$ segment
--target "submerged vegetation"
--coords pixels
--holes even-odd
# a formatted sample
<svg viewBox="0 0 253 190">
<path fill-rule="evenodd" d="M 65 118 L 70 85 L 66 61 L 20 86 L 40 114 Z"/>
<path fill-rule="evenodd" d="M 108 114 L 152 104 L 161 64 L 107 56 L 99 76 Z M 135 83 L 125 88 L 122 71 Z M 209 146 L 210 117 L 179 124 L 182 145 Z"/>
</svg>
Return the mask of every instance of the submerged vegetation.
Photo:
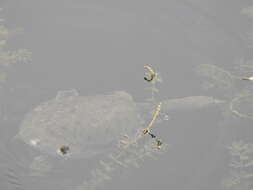
<svg viewBox="0 0 253 190">
<path fill-rule="evenodd" d="M 249 190 L 253 189 L 253 145 L 252 141 L 245 142 L 244 140 L 237 140 L 233 142 L 228 148 L 230 153 L 231 158 L 229 164 L 229 178 L 225 180 L 223 184 L 225 189 L 232 190 Z M 248 119 L 253 120 L 253 95 L 252 88 L 253 83 L 251 82 L 253 79 L 252 74 L 253 76 L 253 67 L 251 59 L 244 61 L 244 57 L 239 63 L 236 68 L 238 73 L 242 74 L 245 76 L 241 79 L 249 82 L 250 87 L 245 89 L 240 92 L 242 93 L 237 93 L 236 97 L 231 100 L 230 105 L 230 109 L 233 114 L 241 119 Z M 241 9 L 241 13 L 247 16 L 252 19 L 253 17 L 253 6 Z M 250 35 L 248 40 L 250 44 L 252 40 L 252 35 Z M 247 131 L 250 129 L 247 129 L 246 133 L 251 133 L 251 131 Z M 252 49 L 252 46 L 247 47 Z M 252 120 L 251 122 L 250 126 L 252 124 Z"/>
<path fill-rule="evenodd" d="M 147 69 L 149 71 L 144 78 L 145 81 L 149 82 L 149 87 L 148 85 L 147 90 L 151 92 L 151 97 L 146 100 L 149 101 L 150 101 L 155 103 L 156 101 L 156 95 L 159 91 L 157 85 L 162 82 L 162 79 L 159 73 L 155 72 L 150 66 L 144 66 L 144 69 Z M 146 77 L 147 76 L 149 77 Z"/>
<path fill-rule="evenodd" d="M 156 107 L 152 115 L 152 119 L 146 128 L 139 130 L 135 136 L 129 136 L 128 134 L 124 134 L 122 138 L 118 143 L 117 150 L 113 153 L 109 154 L 106 159 L 99 161 L 98 167 L 91 171 L 91 175 L 90 179 L 83 181 L 85 182 L 76 189 L 78 190 L 94 190 L 100 187 L 101 188 L 106 182 L 111 180 L 118 172 L 125 168 L 134 167 L 139 168 L 141 163 L 148 157 L 155 159 L 160 154 L 166 151 L 168 145 L 163 143 L 158 137 L 151 133 L 151 129 L 155 126 L 155 122 L 161 111 L 162 102 L 160 102 Z M 154 72 L 152 68 L 148 66 L 143 67 L 150 71 L 150 77 L 149 81 L 145 76 L 144 80 L 151 82 L 152 88 L 155 88 L 156 82 L 160 80 L 155 79 L 158 75 Z M 154 102 L 155 98 L 152 90 L 152 96 L 151 98 Z M 149 138 L 143 138 L 147 135 L 150 135 L 151 139 Z"/>
<path fill-rule="evenodd" d="M 206 79 L 202 81 L 202 87 L 207 90 L 215 88 L 222 89 L 228 89 L 233 88 L 234 85 L 233 80 L 238 77 L 236 77 L 229 72 L 222 68 L 215 65 L 209 64 L 200 64 L 195 68 L 195 72 Z"/>
<path fill-rule="evenodd" d="M 243 93 L 232 99 L 229 106 L 230 109 L 233 114 L 241 118 L 253 119 L 253 110 L 252 108 L 253 94 L 247 91 Z"/>
<path fill-rule="evenodd" d="M 9 46 L 9 42 L 11 41 L 13 37 L 21 33 L 22 33 L 23 30 L 19 28 L 15 29 L 11 29 L 7 27 L 4 20 L 0 20 L 0 95 L 4 94 L 4 92 L 9 91 L 12 87 L 8 84 L 5 83 L 8 81 L 10 70 L 16 66 L 18 64 L 22 64 L 31 62 L 32 57 L 32 53 L 28 49 L 22 48 L 17 49 Z M 4 119 L 5 117 L 4 109 L 6 108 L 4 106 L 2 102 L 2 105 L 0 106 L 1 114 L 1 119 Z M 4 96 L 1 96 L 1 101 L 3 102 L 6 100 L 3 100 Z M 1 13 L 1 8 L 0 11 Z"/>
<path fill-rule="evenodd" d="M 136 103 L 128 93 L 121 91 L 108 95 L 97 95 L 93 97 L 81 97 L 76 90 L 59 91 L 56 97 L 37 106 L 23 121 L 24 130 L 20 130 L 21 139 L 42 154 L 33 158 L 28 170 L 29 175 L 42 178 L 55 169 L 46 158 L 52 155 L 58 159 L 59 154 L 66 158 L 66 162 L 72 158 L 87 158 L 83 156 L 89 155 L 89 159 L 97 161 L 95 166 L 91 169 L 89 176 L 82 179 L 82 183 L 77 185 L 76 190 L 93 190 L 104 188 L 107 183 L 116 178 L 120 172 L 126 169 L 142 167 L 142 163 L 150 158 L 155 159 L 168 150 L 168 144 L 160 139 L 159 129 L 154 134 L 153 129 L 159 128 L 158 123 L 162 120 L 168 120 L 167 112 L 186 110 L 190 111 L 197 110 L 214 105 L 222 105 L 225 114 L 224 120 L 236 119 L 253 121 L 253 71 L 252 60 L 242 61 L 230 69 L 213 64 L 200 64 L 194 68 L 195 73 L 201 77 L 201 85 L 206 92 L 217 92 L 217 97 L 205 96 L 192 96 L 161 101 L 157 96 L 159 92 L 158 86 L 162 81 L 160 74 L 150 66 L 143 66 L 146 71 L 144 81 L 147 85 L 149 97 L 144 102 Z M 228 149 L 230 154 L 229 169 L 229 175 L 223 183 L 225 190 L 253 190 L 253 142 L 237 141 L 230 142 Z M 12 36 L 22 31 L 21 29 L 9 29 L 0 19 L 0 86 L 2 91 L 7 80 L 9 69 L 16 64 L 31 62 L 31 52 L 24 48 L 9 50 L 8 43 Z M 16 176 L 15 171 L 8 168 L 13 184 L 18 188 L 24 188 Z M 244 8 L 241 13 L 253 19 L 253 7 Z M 141 109 L 148 113 L 145 118 L 138 114 Z M 142 118 L 141 122 L 137 123 L 137 117 Z"/>
<path fill-rule="evenodd" d="M 13 65 L 19 63 L 27 63 L 31 61 L 31 53 L 29 50 L 22 48 L 15 50 L 11 50 L 13 51 L 8 50 L 8 44 L 9 40 L 11 40 L 13 36 L 17 35 L 18 33 L 22 32 L 22 29 L 10 29 L 5 25 L 3 20 L 1 23 L 0 21 L 0 81 L 1 85 L 3 85 L 7 79 L 8 73 L 8 69 Z"/>
<path fill-rule="evenodd" d="M 240 64 L 236 66 L 234 70 L 228 71 L 222 68 L 215 65 L 203 64 L 198 66 L 196 70 L 197 74 L 205 78 L 208 83 L 204 82 L 204 89 L 208 90 L 211 88 L 215 90 L 220 90 L 222 93 L 222 98 L 226 97 L 227 104 L 224 108 L 226 114 L 223 115 L 225 116 L 224 120 L 227 120 L 228 124 L 230 120 L 241 119 L 241 120 L 246 119 L 253 120 L 253 96 L 252 89 L 251 85 L 253 85 L 250 81 L 251 77 L 244 77 L 251 74 L 248 65 L 240 63 Z M 253 188 L 253 143 L 246 143 L 242 140 L 240 141 L 234 141 L 228 148 L 231 158 L 229 164 L 229 178 L 223 181 L 223 187 L 228 190 L 249 190 Z"/>
<path fill-rule="evenodd" d="M 253 143 L 246 143 L 243 141 L 234 141 L 230 147 L 228 147 L 231 157 L 230 163 L 229 164 L 230 168 L 231 178 L 227 179 L 224 183 L 225 188 L 229 190 L 252 190 L 253 188 Z"/>
<path fill-rule="evenodd" d="M 10 91 L 12 87 L 7 82 L 10 76 L 9 77 L 10 70 L 19 64 L 21 64 L 30 63 L 32 58 L 32 54 L 30 50 L 23 48 L 16 48 L 10 47 L 9 43 L 12 39 L 12 38 L 21 33 L 22 33 L 23 30 L 19 28 L 17 29 L 11 29 L 6 25 L 4 20 L 0 20 L 0 87 L 1 101 L 2 103 L 0 107 L 1 111 L 1 119 L 5 118 L 4 108 L 5 109 L 4 105 L 3 105 L 5 101 L 3 96 L 2 96 L 6 91 Z"/>
<path fill-rule="evenodd" d="M 241 105 L 246 101 L 248 102 L 253 101 L 253 96 L 251 95 L 250 88 L 251 83 L 244 82 L 245 78 L 249 78 L 250 77 L 245 77 L 246 73 L 242 70 L 238 70 L 238 67 L 242 68 L 247 65 L 241 64 L 235 67 L 234 70 L 229 71 L 216 65 L 206 64 L 201 64 L 195 68 L 195 72 L 200 76 L 204 78 L 203 82 L 202 80 L 203 87 L 206 91 L 212 89 L 221 92 L 222 98 L 225 98 L 228 103 L 228 105 L 225 111 L 229 110 L 233 114 L 239 117 L 253 119 L 253 108 L 252 104 L 249 104 L 247 113 L 242 110 L 246 107 Z M 251 110 L 249 109 L 251 105 Z"/>
<path fill-rule="evenodd" d="M 1 140 L 0 150 L 1 152 L 0 161 L 1 181 L 0 188 L 7 189 L 13 188 L 14 189 L 26 189 L 21 181 L 19 174 L 23 172 L 23 162 L 18 159 L 18 155 L 13 155 L 11 151 L 7 147 L 6 137 L 2 135 L 7 134 L 8 130 L 6 127 L 6 123 L 4 123 L 7 118 L 4 105 L 6 100 L 3 94 L 8 91 L 13 87 L 6 82 L 8 82 L 10 70 L 18 64 L 22 64 L 31 62 L 32 56 L 31 51 L 22 47 L 18 49 L 9 46 L 9 42 L 13 40 L 13 37 L 23 32 L 21 28 L 14 29 L 10 29 L 6 24 L 5 19 L 0 19 L 0 92 L 1 100 L 0 111 L 1 135 L 2 133 Z M 19 168 L 22 172 L 18 171 L 12 168 Z M 8 165 L 9 162 L 13 162 L 12 165 Z M 0 13 L 2 10 L 0 8 Z"/>
<path fill-rule="evenodd" d="M 226 120 L 226 125 L 231 125 L 230 120 L 234 121 L 237 119 L 241 121 L 248 120 L 252 125 L 253 115 L 253 83 L 251 82 L 253 79 L 253 67 L 251 59 L 247 60 L 243 57 L 235 66 L 227 70 L 216 65 L 206 64 L 202 64 L 196 67 L 195 70 L 198 75 L 204 78 L 202 85 L 205 90 L 215 90 L 221 92 L 221 96 L 226 98 L 228 103 L 224 110 L 226 111 L 224 120 Z M 253 143 L 249 139 L 247 143 L 243 140 L 233 140 L 229 145 L 227 144 L 230 156 L 228 167 L 228 177 L 223 182 L 223 188 L 229 190 L 253 190 Z M 253 7 L 242 8 L 241 13 L 252 19 L 253 17 Z M 251 133 L 250 128 L 239 126 L 237 126 L 241 135 L 243 131 L 249 134 Z M 236 139 L 240 139 L 239 135 L 237 135 Z M 221 126 L 224 127 L 228 127 L 232 128 L 232 126 Z M 252 40 L 250 36 L 249 41 Z M 236 123 L 240 125 L 240 122 Z"/>
</svg>

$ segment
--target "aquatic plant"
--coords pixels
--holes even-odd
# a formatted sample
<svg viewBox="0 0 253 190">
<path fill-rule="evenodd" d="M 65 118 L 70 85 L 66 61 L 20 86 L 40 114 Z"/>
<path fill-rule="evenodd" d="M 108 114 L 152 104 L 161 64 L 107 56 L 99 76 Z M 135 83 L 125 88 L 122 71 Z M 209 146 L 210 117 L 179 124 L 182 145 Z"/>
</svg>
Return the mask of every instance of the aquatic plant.
<svg viewBox="0 0 253 190">
<path fill-rule="evenodd" d="M 162 103 L 160 102 L 152 113 L 152 119 L 146 128 L 139 130 L 135 136 L 131 136 L 124 134 L 122 138 L 118 143 L 117 150 L 113 153 L 109 154 L 106 159 L 99 161 L 98 167 L 91 171 L 91 175 L 90 179 L 84 181 L 76 190 L 94 190 L 98 188 L 102 188 L 106 182 L 111 180 L 117 173 L 123 169 L 128 168 L 132 166 L 138 168 L 140 167 L 140 163 L 144 161 L 148 157 L 156 159 L 158 155 L 166 151 L 168 144 L 164 143 L 155 135 L 151 131 L 154 126 L 156 120 L 160 114 L 161 110 Z M 151 83 L 151 100 L 155 102 L 154 93 L 155 85 L 157 81 L 162 82 L 156 78 L 158 76 L 151 67 L 145 66 L 144 68 L 150 71 L 149 75 L 149 79 L 145 77 L 143 79 Z M 150 138 L 143 138 L 150 134 Z"/>
<path fill-rule="evenodd" d="M 16 151 L 10 150 L 8 144 L 8 135 L 3 136 L 8 129 L 6 129 L 2 122 L 7 118 L 4 108 L 5 96 L 1 96 L 5 91 L 9 91 L 12 87 L 11 85 L 7 83 L 7 78 L 8 80 L 10 70 L 18 64 L 28 63 L 31 61 L 32 57 L 31 51 L 25 48 L 21 48 L 14 50 L 8 46 L 13 37 L 23 32 L 21 28 L 10 29 L 6 24 L 4 19 L 0 19 L 0 90 L 1 100 L 0 111 L 1 109 L 0 115 L 0 119 L 2 131 L 0 151 L 1 152 L 0 157 L 1 183 L 0 187 L 4 189 L 8 189 L 12 188 L 19 189 L 25 189 L 23 184 L 22 177 L 25 176 L 24 171 L 24 160 L 18 159 L 20 158 Z M 11 163 L 11 165 L 8 164 Z"/>
<path fill-rule="evenodd" d="M 204 80 L 200 81 L 202 82 L 202 87 L 207 90 L 212 89 L 218 89 L 226 91 L 230 89 L 235 89 L 237 84 L 236 82 L 237 80 L 241 80 L 244 77 L 242 77 L 237 73 L 235 73 L 231 71 L 229 71 L 221 67 L 214 64 L 199 64 L 201 65 L 197 65 L 194 69 L 195 73 L 200 76 L 203 77 Z"/>
<path fill-rule="evenodd" d="M 26 49 L 22 48 L 15 50 L 10 51 L 7 47 L 9 40 L 11 40 L 12 37 L 22 32 L 22 29 L 10 29 L 5 25 L 3 19 L 1 23 L 0 21 L 0 85 L 3 85 L 5 82 L 7 78 L 8 74 L 8 68 L 14 64 L 19 63 L 27 63 L 31 61 L 31 51 L 30 51 Z"/>
<path fill-rule="evenodd" d="M 225 180 L 223 184 L 225 188 L 225 189 L 232 190 L 252 190 L 253 188 L 253 143 L 245 143 L 245 142 L 241 140 L 241 141 L 234 141 L 230 147 L 228 147 L 231 157 L 232 157 L 229 163 L 231 177 L 229 179 Z"/>
<path fill-rule="evenodd" d="M 161 104 L 159 104 L 156 109 L 153 118 L 149 124 L 148 127 L 137 133 L 136 136 L 130 137 L 128 135 L 124 135 L 122 139 L 118 142 L 118 149 L 113 153 L 108 155 L 106 159 L 99 161 L 99 166 L 90 172 L 92 175 L 89 180 L 85 180 L 81 186 L 77 187 L 77 190 L 94 190 L 102 187 L 106 182 L 111 180 L 116 174 L 114 174 L 118 172 L 123 169 L 128 168 L 132 166 L 136 168 L 140 168 L 140 163 L 144 161 L 148 157 L 156 160 L 157 156 L 166 151 L 168 146 L 167 144 L 163 144 L 161 140 L 157 139 L 153 142 L 153 138 L 156 138 L 150 131 L 153 126 L 156 119 L 159 114 Z M 151 134 L 151 138 L 144 139 L 145 134 Z"/>
<path fill-rule="evenodd" d="M 244 91 L 240 93 L 240 94 L 236 96 L 231 100 L 229 104 L 229 108 L 232 113 L 238 117 L 248 119 L 253 119 L 253 112 L 252 108 L 253 102 L 253 94 L 249 91 Z"/>
<path fill-rule="evenodd" d="M 152 102 L 156 103 L 154 102 L 158 101 L 156 99 L 156 94 L 160 93 L 159 92 L 159 88 L 158 90 L 157 84 L 162 82 L 162 79 L 159 73 L 154 71 L 150 66 L 144 66 L 144 69 L 147 69 L 149 71 L 144 78 L 144 80 L 148 82 L 149 83 L 149 87 L 148 85 L 147 90 L 151 92 L 151 97 L 146 100 Z M 146 77 L 147 76 L 149 77 Z"/>
<path fill-rule="evenodd" d="M 120 170 L 119 166 L 136 165 L 146 157 L 161 153 L 166 149 L 166 143 L 163 143 L 158 134 L 154 135 L 152 130 L 161 112 L 162 103 L 158 102 L 152 110 L 154 102 L 150 102 L 138 103 L 134 102 L 131 95 L 123 91 L 118 91 L 101 95 L 89 96 L 80 96 L 76 90 L 72 89 L 58 92 L 56 97 L 40 104 L 27 114 L 22 122 L 18 133 L 13 140 L 19 142 L 21 141 L 36 150 L 41 155 L 31 158 L 32 162 L 28 167 L 29 175 L 37 177 L 44 177 L 49 175 L 56 170 L 63 170 L 64 165 L 78 160 L 93 159 L 100 156 L 105 156 L 105 153 L 110 154 L 105 159 L 99 162 L 95 169 L 91 171 L 91 177 L 78 187 L 86 189 L 87 183 L 90 189 L 95 188 L 110 178 L 107 176 L 112 176 L 108 169 L 110 167 L 115 172 Z M 139 113 L 146 104 L 148 105 L 148 111 L 152 112 L 149 118 L 151 120 L 149 124 L 145 125 L 143 120 L 139 117 Z M 108 166 L 102 169 L 102 163 Z M 63 160 L 62 164 L 59 164 L 59 159 Z M 121 134 L 126 134 L 122 138 Z"/>
<path fill-rule="evenodd" d="M 250 71 L 253 71 L 249 69 L 250 66 L 241 60 L 234 68 L 229 71 L 216 65 L 208 64 L 201 64 L 195 67 L 195 72 L 204 79 L 202 82 L 203 88 L 207 90 L 211 89 L 218 90 L 223 93 L 221 95 L 227 102 L 227 106 L 224 107 L 223 113 L 227 115 L 229 113 L 238 117 L 244 118 L 253 119 L 253 110 L 250 110 L 250 105 L 253 105 L 248 103 L 248 110 L 244 111 L 246 105 L 245 102 L 249 102 L 253 100 L 253 98 L 250 88 L 250 81 L 245 80 Z"/>
</svg>

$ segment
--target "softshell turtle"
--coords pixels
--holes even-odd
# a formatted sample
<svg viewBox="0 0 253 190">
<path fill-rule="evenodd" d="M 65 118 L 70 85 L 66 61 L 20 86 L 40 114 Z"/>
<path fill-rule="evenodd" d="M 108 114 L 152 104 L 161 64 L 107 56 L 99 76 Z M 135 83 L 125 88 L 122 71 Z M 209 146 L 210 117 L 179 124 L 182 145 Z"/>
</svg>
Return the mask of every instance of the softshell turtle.
<svg viewBox="0 0 253 190">
<path fill-rule="evenodd" d="M 136 110 L 136 106 L 131 96 L 123 91 L 119 91 L 106 95 L 86 96 L 88 97 L 80 96 L 76 90 L 72 90 L 68 91 L 60 91 L 55 98 L 41 104 L 29 113 L 27 114 L 20 127 L 20 130 L 18 136 L 26 143 L 33 146 L 41 152 L 49 155 L 56 156 L 62 152 L 61 150 L 64 146 L 68 147 L 71 158 L 78 157 L 89 157 L 96 153 L 105 151 L 111 144 L 116 142 L 120 136 L 119 134 L 133 134 L 140 126 L 140 122 Z"/>
<path fill-rule="evenodd" d="M 141 114 L 144 112 L 150 113 L 154 108 L 154 104 L 149 102 L 138 103 L 134 102 L 132 96 L 126 92 L 122 91 L 113 92 L 109 94 L 90 96 L 80 96 L 76 90 L 69 90 L 67 91 L 59 91 L 56 97 L 40 104 L 27 114 L 21 124 L 17 137 L 27 144 L 38 150 L 43 156 L 35 158 L 31 166 L 37 169 L 41 165 L 49 170 L 50 168 L 45 166 L 46 157 L 60 157 L 59 155 L 69 158 L 83 158 L 92 157 L 98 153 L 102 153 L 109 150 L 116 145 L 120 139 L 124 134 L 133 135 L 141 128 L 144 123 L 141 118 Z M 199 109 L 213 105 L 223 103 L 223 101 L 217 100 L 211 97 L 201 96 L 193 96 L 184 98 L 172 99 L 162 101 L 162 112 L 178 111 Z M 63 147 L 65 147 L 63 152 Z"/>
</svg>

